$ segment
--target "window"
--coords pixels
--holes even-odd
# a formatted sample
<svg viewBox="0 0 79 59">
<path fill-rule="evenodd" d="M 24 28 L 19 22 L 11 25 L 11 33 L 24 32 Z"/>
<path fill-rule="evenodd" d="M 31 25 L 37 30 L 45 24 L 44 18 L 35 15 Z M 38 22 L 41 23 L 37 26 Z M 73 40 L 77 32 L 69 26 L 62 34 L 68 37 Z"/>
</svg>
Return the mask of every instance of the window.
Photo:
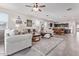
<svg viewBox="0 0 79 59">
<path fill-rule="evenodd" d="M 3 29 L 7 28 L 6 27 L 6 25 L 8 21 L 8 14 L 0 12 L 0 30 Z"/>
</svg>

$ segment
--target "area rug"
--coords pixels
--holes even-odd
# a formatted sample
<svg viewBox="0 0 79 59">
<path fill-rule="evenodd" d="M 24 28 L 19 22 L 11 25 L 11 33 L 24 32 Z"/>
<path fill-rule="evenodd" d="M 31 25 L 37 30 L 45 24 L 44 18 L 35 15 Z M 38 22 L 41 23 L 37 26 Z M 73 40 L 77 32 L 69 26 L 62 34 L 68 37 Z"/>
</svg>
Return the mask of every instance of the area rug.
<svg viewBox="0 0 79 59">
<path fill-rule="evenodd" d="M 65 40 L 61 38 L 52 37 L 49 39 L 44 38 L 42 39 L 38 42 L 33 45 L 32 49 L 34 49 L 39 53 L 44 56 L 47 55 L 54 49 L 61 43 Z"/>
</svg>

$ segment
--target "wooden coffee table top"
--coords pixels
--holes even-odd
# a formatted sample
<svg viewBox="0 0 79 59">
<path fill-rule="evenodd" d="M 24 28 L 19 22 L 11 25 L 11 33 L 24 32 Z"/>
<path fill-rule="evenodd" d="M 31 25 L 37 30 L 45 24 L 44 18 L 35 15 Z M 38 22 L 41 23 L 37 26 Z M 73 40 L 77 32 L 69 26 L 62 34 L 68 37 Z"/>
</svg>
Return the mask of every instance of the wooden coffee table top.
<svg viewBox="0 0 79 59">
<path fill-rule="evenodd" d="M 40 34 L 33 34 L 34 37 L 40 36 Z"/>
<path fill-rule="evenodd" d="M 38 42 L 40 39 L 40 34 L 33 34 L 32 42 L 33 41 L 34 42 Z M 37 39 L 38 39 L 38 40 L 37 41 Z"/>
</svg>

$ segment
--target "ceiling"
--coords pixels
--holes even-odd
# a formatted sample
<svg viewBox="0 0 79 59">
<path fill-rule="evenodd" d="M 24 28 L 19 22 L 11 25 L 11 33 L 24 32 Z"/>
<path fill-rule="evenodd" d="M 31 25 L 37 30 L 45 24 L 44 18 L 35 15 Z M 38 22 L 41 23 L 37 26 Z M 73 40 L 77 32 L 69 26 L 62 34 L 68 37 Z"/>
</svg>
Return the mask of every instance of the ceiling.
<svg viewBox="0 0 79 59">
<path fill-rule="evenodd" d="M 43 4 L 47 6 L 45 8 L 41 8 L 42 10 L 42 12 L 34 12 L 30 11 L 33 9 L 31 8 L 23 6 L 26 5 L 34 5 L 31 3 L 0 3 L 0 7 L 10 10 L 19 12 L 20 13 L 27 15 L 33 15 L 34 16 L 43 18 L 53 20 L 51 19 L 56 20 L 58 20 L 62 18 L 65 18 L 71 16 L 69 17 L 73 17 L 77 19 L 79 14 L 78 10 L 79 12 L 79 4 L 77 3 L 40 3 L 38 4 Z M 72 10 L 70 11 L 65 10 L 69 8 L 72 8 Z M 47 17 L 47 15 L 48 15 L 48 16 Z"/>
</svg>

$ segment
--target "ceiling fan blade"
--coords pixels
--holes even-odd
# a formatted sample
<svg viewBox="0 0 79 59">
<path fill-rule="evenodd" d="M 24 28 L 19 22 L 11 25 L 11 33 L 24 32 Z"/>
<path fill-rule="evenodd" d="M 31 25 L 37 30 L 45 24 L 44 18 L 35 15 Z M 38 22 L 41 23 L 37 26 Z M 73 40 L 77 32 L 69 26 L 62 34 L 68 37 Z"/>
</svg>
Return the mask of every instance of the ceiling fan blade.
<svg viewBox="0 0 79 59">
<path fill-rule="evenodd" d="M 39 9 L 40 12 L 43 10 Z"/>
<path fill-rule="evenodd" d="M 68 11 L 72 10 L 72 8 L 67 8 L 69 9 L 65 9 Z"/>
<path fill-rule="evenodd" d="M 32 7 L 34 6 L 26 5 L 24 6 L 28 7 Z"/>
<path fill-rule="evenodd" d="M 42 6 L 38 6 L 41 7 L 47 7 L 44 5 L 40 5 Z"/>
</svg>

